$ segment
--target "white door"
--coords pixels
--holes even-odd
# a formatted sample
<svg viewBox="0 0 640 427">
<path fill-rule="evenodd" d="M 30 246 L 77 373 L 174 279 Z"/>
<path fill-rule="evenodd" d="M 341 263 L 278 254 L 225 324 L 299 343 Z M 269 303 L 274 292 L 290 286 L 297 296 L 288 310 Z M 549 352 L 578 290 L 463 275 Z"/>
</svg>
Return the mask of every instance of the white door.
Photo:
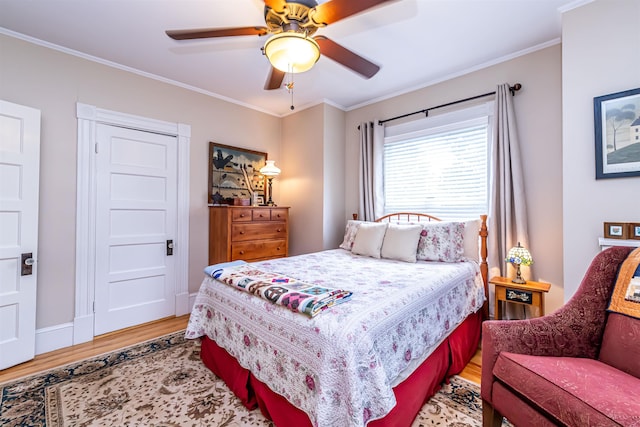
<svg viewBox="0 0 640 427">
<path fill-rule="evenodd" d="M 177 229 L 177 137 L 105 125 L 97 124 L 96 168 L 97 172 L 96 231 L 95 322 L 93 331 L 96 335 L 155 320 L 175 314 L 175 271 L 172 244 Z"/>
<path fill-rule="evenodd" d="M 37 260 L 40 133 L 40 111 L 0 100 L 0 370 L 34 358 L 35 349 L 35 332 L 37 267 L 34 260 Z"/>
</svg>

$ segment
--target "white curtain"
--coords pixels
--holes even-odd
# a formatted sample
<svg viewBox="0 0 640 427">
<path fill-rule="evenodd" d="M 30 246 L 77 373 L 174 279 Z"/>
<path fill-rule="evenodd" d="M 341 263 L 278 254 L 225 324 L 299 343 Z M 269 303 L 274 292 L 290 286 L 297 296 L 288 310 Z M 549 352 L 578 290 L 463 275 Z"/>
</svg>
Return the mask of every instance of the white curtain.
<svg viewBox="0 0 640 427">
<path fill-rule="evenodd" d="M 384 208 L 383 183 L 383 155 L 384 133 L 384 125 L 377 125 L 377 121 L 360 123 L 359 129 L 360 133 L 359 162 L 359 201 L 358 218 L 367 221 L 371 221 L 382 216 Z"/>
<path fill-rule="evenodd" d="M 491 149 L 490 175 L 491 181 L 489 196 L 490 200 L 488 227 L 489 232 L 488 247 L 488 253 L 489 273 L 490 277 L 497 275 L 508 277 L 515 277 L 515 272 L 512 266 L 504 261 L 509 250 L 519 242 L 524 247 L 530 250 L 528 235 L 528 225 L 522 165 L 512 96 L 508 84 L 498 85 L 496 92 L 493 137 Z M 531 267 L 522 267 L 522 273 L 526 280 L 532 276 Z M 507 308 L 507 316 L 511 314 Z M 491 303 L 489 309 L 494 309 Z M 535 252 L 531 255 L 535 259 Z"/>
</svg>

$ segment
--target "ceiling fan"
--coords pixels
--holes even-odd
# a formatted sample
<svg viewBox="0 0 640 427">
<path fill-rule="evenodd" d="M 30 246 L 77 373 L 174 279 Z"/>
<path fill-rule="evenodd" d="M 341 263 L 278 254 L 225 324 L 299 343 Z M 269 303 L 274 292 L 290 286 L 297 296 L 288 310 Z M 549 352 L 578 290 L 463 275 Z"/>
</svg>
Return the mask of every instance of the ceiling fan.
<svg viewBox="0 0 640 427">
<path fill-rule="evenodd" d="M 380 67 L 328 38 L 320 35 L 313 36 L 319 28 L 333 23 L 381 4 L 396 0 L 332 0 L 319 4 L 314 0 L 264 0 L 265 6 L 264 12 L 266 27 L 257 26 L 230 28 L 218 28 L 166 31 L 167 35 L 176 40 L 255 35 L 262 36 L 271 35 L 262 49 L 272 66 L 264 88 L 268 90 L 280 88 L 286 72 L 294 73 L 306 71 L 313 66 L 321 54 L 339 63 L 366 78 L 371 78 L 379 71 Z"/>
</svg>

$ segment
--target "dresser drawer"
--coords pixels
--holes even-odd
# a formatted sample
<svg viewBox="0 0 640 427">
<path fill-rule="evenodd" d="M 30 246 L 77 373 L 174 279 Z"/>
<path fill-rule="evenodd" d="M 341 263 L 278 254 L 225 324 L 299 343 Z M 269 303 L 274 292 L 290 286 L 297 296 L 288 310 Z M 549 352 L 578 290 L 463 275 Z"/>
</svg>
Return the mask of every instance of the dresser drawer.
<svg viewBox="0 0 640 427">
<path fill-rule="evenodd" d="M 232 221 L 235 222 L 248 222 L 252 221 L 252 213 L 254 211 L 250 208 L 246 208 L 241 209 L 234 209 L 232 212 Z"/>
<path fill-rule="evenodd" d="M 272 208 L 271 211 L 271 220 L 274 221 L 286 221 L 288 217 L 288 208 Z"/>
<path fill-rule="evenodd" d="M 231 232 L 231 242 L 267 239 L 276 239 L 280 238 L 285 239 L 287 235 L 286 222 L 269 222 L 234 223 L 233 222 Z"/>
<path fill-rule="evenodd" d="M 252 217 L 253 221 L 270 221 L 271 219 L 271 210 L 269 209 L 254 209 L 252 213 Z"/>
<path fill-rule="evenodd" d="M 258 241 L 246 242 L 232 243 L 232 260 L 252 260 L 272 258 L 283 257 L 287 255 L 287 243 L 286 239 L 279 239 L 275 240 Z"/>
</svg>

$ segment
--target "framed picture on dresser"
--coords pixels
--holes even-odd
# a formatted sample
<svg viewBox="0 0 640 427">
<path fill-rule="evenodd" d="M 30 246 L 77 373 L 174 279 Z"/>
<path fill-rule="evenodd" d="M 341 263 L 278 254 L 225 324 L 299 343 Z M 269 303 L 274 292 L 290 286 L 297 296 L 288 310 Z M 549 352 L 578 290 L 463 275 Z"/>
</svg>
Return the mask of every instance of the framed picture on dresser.
<svg viewBox="0 0 640 427">
<path fill-rule="evenodd" d="M 260 199 L 264 200 L 265 190 L 265 177 L 258 172 L 266 163 L 268 153 L 209 142 L 208 203 L 214 205 L 234 205 L 234 199 L 240 198 Z"/>
</svg>

